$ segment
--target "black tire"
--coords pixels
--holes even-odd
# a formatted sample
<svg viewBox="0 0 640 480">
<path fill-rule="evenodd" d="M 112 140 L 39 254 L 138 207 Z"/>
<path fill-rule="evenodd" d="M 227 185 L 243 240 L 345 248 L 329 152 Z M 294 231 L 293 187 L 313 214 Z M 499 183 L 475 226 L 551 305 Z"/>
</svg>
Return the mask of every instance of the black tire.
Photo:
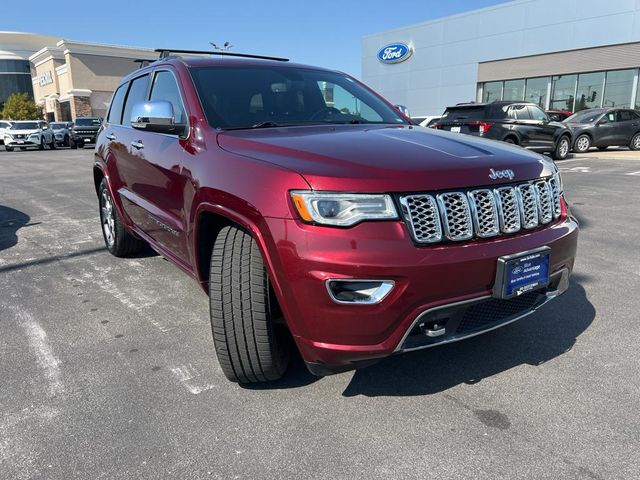
<svg viewBox="0 0 640 480">
<path fill-rule="evenodd" d="M 63 143 L 63 146 L 68 147 L 70 146 L 70 142 L 69 137 L 68 135 L 65 135 Z"/>
<path fill-rule="evenodd" d="M 629 148 L 632 150 L 640 150 L 640 133 L 636 133 L 631 139 L 631 140 L 629 144 Z"/>
<path fill-rule="evenodd" d="M 55 150 L 56 149 L 56 145 L 55 136 L 52 136 L 52 139 L 50 145 L 49 143 L 49 147 L 51 150 Z"/>
<path fill-rule="evenodd" d="M 517 141 L 512 137 L 508 137 L 504 139 L 504 142 L 510 144 L 514 145 L 518 145 Z"/>
<path fill-rule="evenodd" d="M 5 150 L 8 152 L 13 152 L 14 148 L 12 147 L 5 146 Z"/>
<path fill-rule="evenodd" d="M 607 150 L 608 146 L 598 146 L 597 149 L 601 151 L 603 151 Z"/>
<path fill-rule="evenodd" d="M 573 150 L 578 153 L 584 153 L 588 151 L 591 146 L 591 139 L 587 134 L 583 134 L 578 136 L 575 140 Z"/>
<path fill-rule="evenodd" d="M 45 143 L 44 138 L 42 135 L 40 138 L 40 143 L 38 147 L 39 150 L 44 150 L 45 146 Z"/>
<path fill-rule="evenodd" d="M 118 212 L 113 203 L 107 184 L 106 179 L 103 179 L 100 185 L 98 194 L 99 200 L 101 227 L 105 244 L 110 253 L 118 257 L 126 257 L 139 252 L 144 247 L 145 242 L 135 237 L 127 231 L 119 216 Z M 108 208 L 106 204 L 107 198 L 111 206 L 112 223 L 110 223 L 110 228 L 112 232 L 111 236 L 108 235 L 105 223 Z"/>
<path fill-rule="evenodd" d="M 554 150 L 551 155 L 554 160 L 564 160 L 568 155 L 571 147 L 569 137 L 566 135 L 562 135 L 559 139 Z"/>
<path fill-rule="evenodd" d="M 77 143 L 73 140 L 71 140 L 70 145 L 71 149 L 76 149 L 78 148 Z"/>
<path fill-rule="evenodd" d="M 291 338 L 279 312 L 277 302 L 270 292 L 268 276 L 259 250 L 253 238 L 244 230 L 235 226 L 222 228 L 216 239 L 211 258 L 209 290 L 210 296 L 210 312 L 213 336 L 217 357 L 224 374 L 229 380 L 240 383 L 254 383 L 278 380 L 285 372 L 289 362 L 291 346 Z"/>
</svg>

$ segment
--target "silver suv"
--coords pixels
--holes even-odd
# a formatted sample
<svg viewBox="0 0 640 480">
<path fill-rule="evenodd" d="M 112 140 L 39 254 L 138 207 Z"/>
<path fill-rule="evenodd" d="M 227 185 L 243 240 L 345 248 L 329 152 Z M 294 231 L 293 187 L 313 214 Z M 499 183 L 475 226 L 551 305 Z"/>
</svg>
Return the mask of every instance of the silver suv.
<svg viewBox="0 0 640 480">
<path fill-rule="evenodd" d="M 13 151 L 15 147 L 19 147 L 21 150 L 25 150 L 29 147 L 35 147 L 41 150 L 48 146 L 52 149 L 56 149 L 55 135 L 46 122 L 37 120 L 31 121 L 15 121 L 10 128 L 5 131 L 4 138 L 5 149 L 8 151 Z"/>
</svg>

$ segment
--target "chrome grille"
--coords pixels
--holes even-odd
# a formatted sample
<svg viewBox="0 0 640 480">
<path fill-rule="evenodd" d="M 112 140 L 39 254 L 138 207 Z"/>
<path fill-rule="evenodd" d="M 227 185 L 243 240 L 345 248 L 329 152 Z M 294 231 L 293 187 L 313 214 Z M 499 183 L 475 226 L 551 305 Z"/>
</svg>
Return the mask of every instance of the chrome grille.
<svg viewBox="0 0 640 480">
<path fill-rule="evenodd" d="M 539 225 L 538 218 L 537 196 L 535 187 L 529 183 L 516 187 L 518 192 L 522 227 L 526 229 L 536 228 Z"/>
<path fill-rule="evenodd" d="M 549 187 L 551 192 L 553 205 L 553 214 L 554 218 L 558 218 L 561 214 L 560 193 L 560 186 L 559 177 L 555 176 L 549 180 Z"/>
<path fill-rule="evenodd" d="M 513 233 L 519 231 L 521 228 L 521 221 L 518 197 L 514 187 L 503 187 L 495 189 L 497 208 L 498 206 L 499 216 L 501 225 L 500 226 L 502 233 Z"/>
<path fill-rule="evenodd" d="M 540 181 L 535 183 L 536 188 L 538 197 L 538 209 L 539 219 L 540 223 L 545 224 L 549 223 L 553 218 L 553 203 L 549 186 L 546 181 Z"/>
<path fill-rule="evenodd" d="M 470 207 L 465 194 L 460 192 L 452 192 L 438 195 L 437 199 L 441 212 L 443 220 L 444 233 L 447 238 L 456 241 L 471 239 L 473 235 L 472 222 Z"/>
<path fill-rule="evenodd" d="M 413 195 L 400 198 L 404 209 L 405 213 L 408 217 L 408 222 L 415 240 L 421 243 L 428 243 L 437 242 L 442 239 L 442 232 L 440 218 L 434 197 L 427 195 Z"/>
<path fill-rule="evenodd" d="M 484 189 L 471 191 L 468 195 L 473 215 L 474 228 L 478 237 L 485 238 L 491 237 L 499 234 L 500 230 L 497 207 L 493 191 Z"/>
<path fill-rule="evenodd" d="M 557 175 L 549 179 L 543 179 L 512 186 L 471 190 L 467 192 L 447 192 L 436 195 L 422 194 L 414 194 L 400 197 L 404 217 L 416 242 L 421 243 L 435 243 L 443 240 L 462 241 L 475 237 L 488 238 L 501 234 L 515 233 L 523 229 L 532 229 L 541 224 L 547 224 L 561 215 L 561 183 Z"/>
</svg>

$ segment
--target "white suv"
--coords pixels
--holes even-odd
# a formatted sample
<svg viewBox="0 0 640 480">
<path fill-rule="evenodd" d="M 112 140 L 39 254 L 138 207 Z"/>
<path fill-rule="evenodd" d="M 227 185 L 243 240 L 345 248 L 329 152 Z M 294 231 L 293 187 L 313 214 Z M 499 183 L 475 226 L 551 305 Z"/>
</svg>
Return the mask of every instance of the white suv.
<svg viewBox="0 0 640 480">
<path fill-rule="evenodd" d="M 3 143 L 6 130 L 7 130 L 11 127 L 12 123 L 12 122 L 4 120 L 0 120 L 0 143 Z"/>
<path fill-rule="evenodd" d="M 5 149 L 8 151 L 13 151 L 15 147 L 19 147 L 21 150 L 25 150 L 29 147 L 35 147 L 43 150 L 47 144 L 51 149 L 55 149 L 56 145 L 54 133 L 44 121 L 35 120 L 33 121 L 14 121 L 10 128 L 5 131 L 4 138 Z"/>
</svg>

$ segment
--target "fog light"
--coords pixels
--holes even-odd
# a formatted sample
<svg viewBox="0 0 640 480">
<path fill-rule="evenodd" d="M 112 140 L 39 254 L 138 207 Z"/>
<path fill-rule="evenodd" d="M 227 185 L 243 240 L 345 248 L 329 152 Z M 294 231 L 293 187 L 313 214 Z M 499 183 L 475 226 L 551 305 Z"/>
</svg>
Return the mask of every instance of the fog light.
<svg viewBox="0 0 640 480">
<path fill-rule="evenodd" d="M 375 304 L 380 302 L 387 296 L 394 286 L 394 282 L 390 280 L 353 280 L 331 279 L 326 281 L 327 290 L 332 299 L 337 303 L 360 304 Z"/>
</svg>

